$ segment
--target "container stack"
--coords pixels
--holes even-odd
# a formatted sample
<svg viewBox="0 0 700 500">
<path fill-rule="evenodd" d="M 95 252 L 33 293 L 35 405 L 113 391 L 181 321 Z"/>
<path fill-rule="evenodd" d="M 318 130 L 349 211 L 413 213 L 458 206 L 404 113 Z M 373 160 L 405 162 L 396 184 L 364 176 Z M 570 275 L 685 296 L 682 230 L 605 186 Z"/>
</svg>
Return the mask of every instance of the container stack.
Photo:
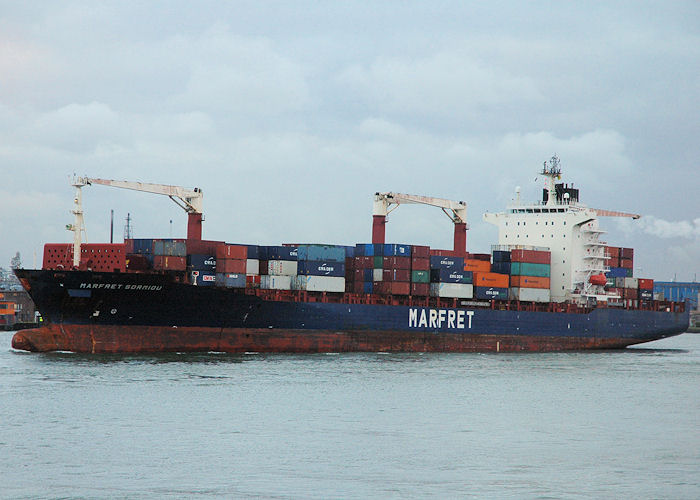
<svg viewBox="0 0 700 500">
<path fill-rule="evenodd" d="M 153 269 L 165 271 L 185 271 L 187 266 L 187 252 L 185 240 L 179 239 L 153 239 Z"/>
<path fill-rule="evenodd" d="M 510 282 L 509 299 L 530 302 L 550 302 L 551 252 L 546 250 L 512 249 L 510 253 Z"/>
<path fill-rule="evenodd" d="M 207 253 L 202 254 L 191 254 L 187 255 L 187 267 L 188 275 L 192 284 L 199 286 L 212 286 L 219 283 L 219 275 L 217 275 L 217 260 L 215 254 Z M 223 282 L 223 274 L 221 274 L 221 279 Z"/>
<path fill-rule="evenodd" d="M 630 248 L 615 247 L 605 246 L 605 253 L 610 257 L 607 263 L 611 270 L 605 274 L 607 278 L 616 278 L 633 277 L 634 249 Z M 609 280 L 608 286 L 612 286 Z"/>
<path fill-rule="evenodd" d="M 427 246 L 412 245 L 411 248 L 411 284 L 410 295 L 415 296 L 420 296 L 424 297 L 430 295 L 430 248 Z"/>
<path fill-rule="evenodd" d="M 297 275 L 297 248 L 289 246 L 266 246 L 260 248 L 260 276 L 261 274 L 260 288 L 264 289 L 291 290 L 291 283 L 292 277 Z"/>
<path fill-rule="evenodd" d="M 291 289 L 321 292 L 345 292 L 345 264 L 346 252 L 345 247 L 336 245 L 299 245 L 297 249 L 297 274 L 291 278 Z"/>
<path fill-rule="evenodd" d="M 653 300 L 654 279 L 647 279 L 639 278 L 638 280 L 639 300 L 644 301 L 649 301 Z"/>
<path fill-rule="evenodd" d="M 261 281 L 260 270 L 260 258 L 261 250 L 259 246 L 255 245 L 247 245 L 247 253 L 245 277 L 247 288 L 260 288 Z"/>
<path fill-rule="evenodd" d="M 353 261 L 353 293 L 368 294 L 374 293 L 375 271 L 375 264 L 380 264 L 379 270 L 377 274 L 380 282 L 382 278 L 383 256 L 383 245 L 377 244 L 358 243 L 355 247 Z"/>
<path fill-rule="evenodd" d="M 374 256 L 374 273 L 375 277 L 374 288 L 374 293 L 385 295 L 410 295 L 411 287 L 411 246 L 402 244 L 384 244 L 382 250 L 382 257 Z M 378 275 L 381 269 L 381 276 Z"/>
<path fill-rule="evenodd" d="M 465 270 L 465 259 L 461 257 L 430 256 L 430 295 L 435 297 L 450 298 L 472 298 L 474 293 L 473 284 L 473 272 Z"/>
</svg>

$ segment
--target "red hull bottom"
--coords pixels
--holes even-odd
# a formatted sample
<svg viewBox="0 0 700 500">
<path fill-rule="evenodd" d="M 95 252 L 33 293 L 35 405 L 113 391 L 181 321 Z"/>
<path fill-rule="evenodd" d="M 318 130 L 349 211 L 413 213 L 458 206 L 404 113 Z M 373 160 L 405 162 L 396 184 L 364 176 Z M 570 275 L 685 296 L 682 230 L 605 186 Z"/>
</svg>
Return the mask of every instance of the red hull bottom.
<svg viewBox="0 0 700 500">
<path fill-rule="evenodd" d="M 142 353 L 165 352 L 199 352 L 204 351 L 237 353 L 252 352 L 283 353 L 374 352 L 537 352 L 594 349 L 615 349 L 650 340 L 627 338 L 589 338 L 538 336 L 478 335 L 429 333 L 417 333 L 401 331 L 361 331 L 343 332 L 321 331 L 186 327 L 132 326 L 47 325 L 40 328 L 17 332 L 12 339 L 13 348 L 32 352 L 67 351 L 82 353 Z"/>
</svg>

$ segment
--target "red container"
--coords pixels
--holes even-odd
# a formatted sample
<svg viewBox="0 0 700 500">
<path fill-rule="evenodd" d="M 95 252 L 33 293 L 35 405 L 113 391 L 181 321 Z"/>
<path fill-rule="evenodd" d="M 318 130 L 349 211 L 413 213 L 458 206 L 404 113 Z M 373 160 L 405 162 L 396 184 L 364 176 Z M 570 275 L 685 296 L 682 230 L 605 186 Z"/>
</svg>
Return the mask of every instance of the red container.
<svg viewBox="0 0 700 500">
<path fill-rule="evenodd" d="M 407 270 L 411 268 L 411 257 L 383 257 L 383 269 L 403 269 Z"/>
<path fill-rule="evenodd" d="M 518 249 L 511 250 L 511 262 L 517 262 L 532 263 L 547 264 L 551 264 L 551 252 L 547 251 L 541 251 Z"/>
<path fill-rule="evenodd" d="M 354 263 L 355 269 L 372 269 L 374 266 L 374 256 L 359 256 L 354 258 Z"/>
<path fill-rule="evenodd" d="M 127 270 L 132 271 L 142 272 L 151 269 L 151 265 L 148 260 L 146 256 L 142 254 L 126 254 L 126 266 Z"/>
<path fill-rule="evenodd" d="M 430 256 L 451 256 L 449 257 L 455 256 L 455 251 L 451 250 L 430 249 Z M 461 257 L 463 255 L 457 255 Z"/>
<path fill-rule="evenodd" d="M 384 282 L 411 282 L 411 271 L 407 269 L 383 269 L 382 278 Z"/>
<path fill-rule="evenodd" d="M 355 267 L 355 263 L 354 258 L 348 257 L 346 257 L 345 262 L 346 275 L 348 270 L 353 271 L 354 271 Z"/>
<path fill-rule="evenodd" d="M 261 279 L 260 275 L 248 275 L 250 276 L 246 276 L 246 287 L 249 288 L 259 288 L 260 286 Z"/>
<path fill-rule="evenodd" d="M 374 282 L 374 292 L 380 294 L 389 295 L 410 295 L 411 288 L 411 284 L 408 282 L 386 282 Z"/>
<path fill-rule="evenodd" d="M 205 254 L 216 255 L 217 247 L 225 243 L 220 241 L 203 240 L 187 239 L 186 242 L 186 251 L 188 255 L 195 254 Z"/>
<path fill-rule="evenodd" d="M 640 289 L 649 290 L 653 290 L 654 286 L 654 280 L 652 279 L 647 279 L 639 278 L 638 281 L 638 288 Z"/>
<path fill-rule="evenodd" d="M 470 253 L 468 257 L 472 260 L 486 261 L 490 263 L 491 261 L 491 254 Z"/>
<path fill-rule="evenodd" d="M 634 255 L 634 249 L 632 248 L 620 248 L 620 257 L 622 258 L 629 259 L 633 259 Z"/>
<path fill-rule="evenodd" d="M 414 296 L 428 296 L 430 289 L 430 283 L 411 283 L 411 290 L 410 294 Z"/>
<path fill-rule="evenodd" d="M 608 291 L 609 294 L 619 295 L 621 298 L 623 295 L 623 289 L 617 288 L 609 288 Z"/>
<path fill-rule="evenodd" d="M 626 299 L 631 299 L 635 300 L 638 299 L 638 289 L 626 288 L 624 289 L 623 290 L 623 298 Z"/>
<path fill-rule="evenodd" d="M 124 240 L 125 248 L 125 252 L 128 254 L 133 254 L 134 252 L 134 243 L 133 239 L 126 239 Z"/>
<path fill-rule="evenodd" d="M 430 261 L 429 257 L 427 258 L 419 258 L 413 257 L 411 260 L 411 270 L 430 270 Z"/>
<path fill-rule="evenodd" d="M 243 245 L 239 245 L 219 244 L 216 249 L 216 253 L 217 261 L 220 259 L 230 259 L 243 260 L 247 259 L 247 246 Z"/>
<path fill-rule="evenodd" d="M 224 273 L 245 274 L 246 272 L 247 263 L 245 259 L 227 259 L 219 260 L 217 257 L 216 272 L 220 273 Z M 264 269 L 261 265 L 260 270 Z M 265 270 L 268 268 L 265 266 Z"/>
<path fill-rule="evenodd" d="M 153 263 L 153 268 L 157 270 L 165 270 L 186 271 L 186 257 L 164 256 L 154 256 Z"/>
<path fill-rule="evenodd" d="M 628 269 L 633 269 L 633 259 L 621 258 L 619 263 L 619 267 L 625 268 Z"/>
<path fill-rule="evenodd" d="M 411 248 L 411 258 L 429 258 L 431 254 L 429 246 L 425 246 L 413 245 Z"/>
<path fill-rule="evenodd" d="M 619 259 L 619 247 L 612 247 L 606 246 L 605 248 L 605 252 L 613 259 Z"/>
</svg>

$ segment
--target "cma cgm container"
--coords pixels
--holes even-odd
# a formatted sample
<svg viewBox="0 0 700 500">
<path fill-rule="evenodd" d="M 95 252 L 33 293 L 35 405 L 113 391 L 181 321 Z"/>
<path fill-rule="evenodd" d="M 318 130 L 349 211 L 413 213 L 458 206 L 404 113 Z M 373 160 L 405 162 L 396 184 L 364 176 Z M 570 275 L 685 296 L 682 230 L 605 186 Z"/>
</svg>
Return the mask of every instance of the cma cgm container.
<svg viewBox="0 0 700 500">
<path fill-rule="evenodd" d="M 409 257 L 411 257 L 411 246 L 403 244 L 384 244 L 383 249 L 383 256 Z"/>
<path fill-rule="evenodd" d="M 469 271 L 464 271 L 457 268 L 448 268 L 431 269 L 430 280 L 431 282 L 446 283 L 452 283 L 471 284 L 473 281 L 473 273 Z"/>
<path fill-rule="evenodd" d="M 474 297 L 478 299 L 495 300 L 508 300 L 509 290 L 507 287 L 484 287 L 474 286 Z"/>
</svg>

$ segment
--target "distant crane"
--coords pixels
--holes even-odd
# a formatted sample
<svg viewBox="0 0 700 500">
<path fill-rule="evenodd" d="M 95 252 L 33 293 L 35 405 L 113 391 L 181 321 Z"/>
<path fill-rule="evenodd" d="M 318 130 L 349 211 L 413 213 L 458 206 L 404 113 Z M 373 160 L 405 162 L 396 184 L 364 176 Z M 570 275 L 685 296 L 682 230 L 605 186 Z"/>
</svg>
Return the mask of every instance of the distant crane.
<svg viewBox="0 0 700 500">
<path fill-rule="evenodd" d="M 75 222 L 66 228 L 74 232 L 73 264 L 77 267 L 80 261 L 80 250 L 82 235 L 83 233 L 87 242 L 82 206 L 82 195 L 81 188 L 87 185 L 96 184 L 169 196 L 168 197 L 188 213 L 187 239 L 201 240 L 203 215 L 202 211 L 203 203 L 203 193 L 201 189 L 197 188 L 190 189 L 177 186 L 113 180 L 74 176 L 72 184 L 76 189 L 76 194 L 74 198 L 74 208 L 71 212 L 75 215 Z"/>
<path fill-rule="evenodd" d="M 390 192 L 382 193 L 376 192 L 374 198 L 372 238 L 372 242 L 376 244 L 383 244 L 385 240 L 385 232 L 386 216 L 402 204 L 420 204 L 438 207 L 454 222 L 454 251 L 460 255 L 466 254 L 466 245 L 467 215 L 466 211 L 467 207 L 465 202 L 424 196 Z"/>
</svg>

